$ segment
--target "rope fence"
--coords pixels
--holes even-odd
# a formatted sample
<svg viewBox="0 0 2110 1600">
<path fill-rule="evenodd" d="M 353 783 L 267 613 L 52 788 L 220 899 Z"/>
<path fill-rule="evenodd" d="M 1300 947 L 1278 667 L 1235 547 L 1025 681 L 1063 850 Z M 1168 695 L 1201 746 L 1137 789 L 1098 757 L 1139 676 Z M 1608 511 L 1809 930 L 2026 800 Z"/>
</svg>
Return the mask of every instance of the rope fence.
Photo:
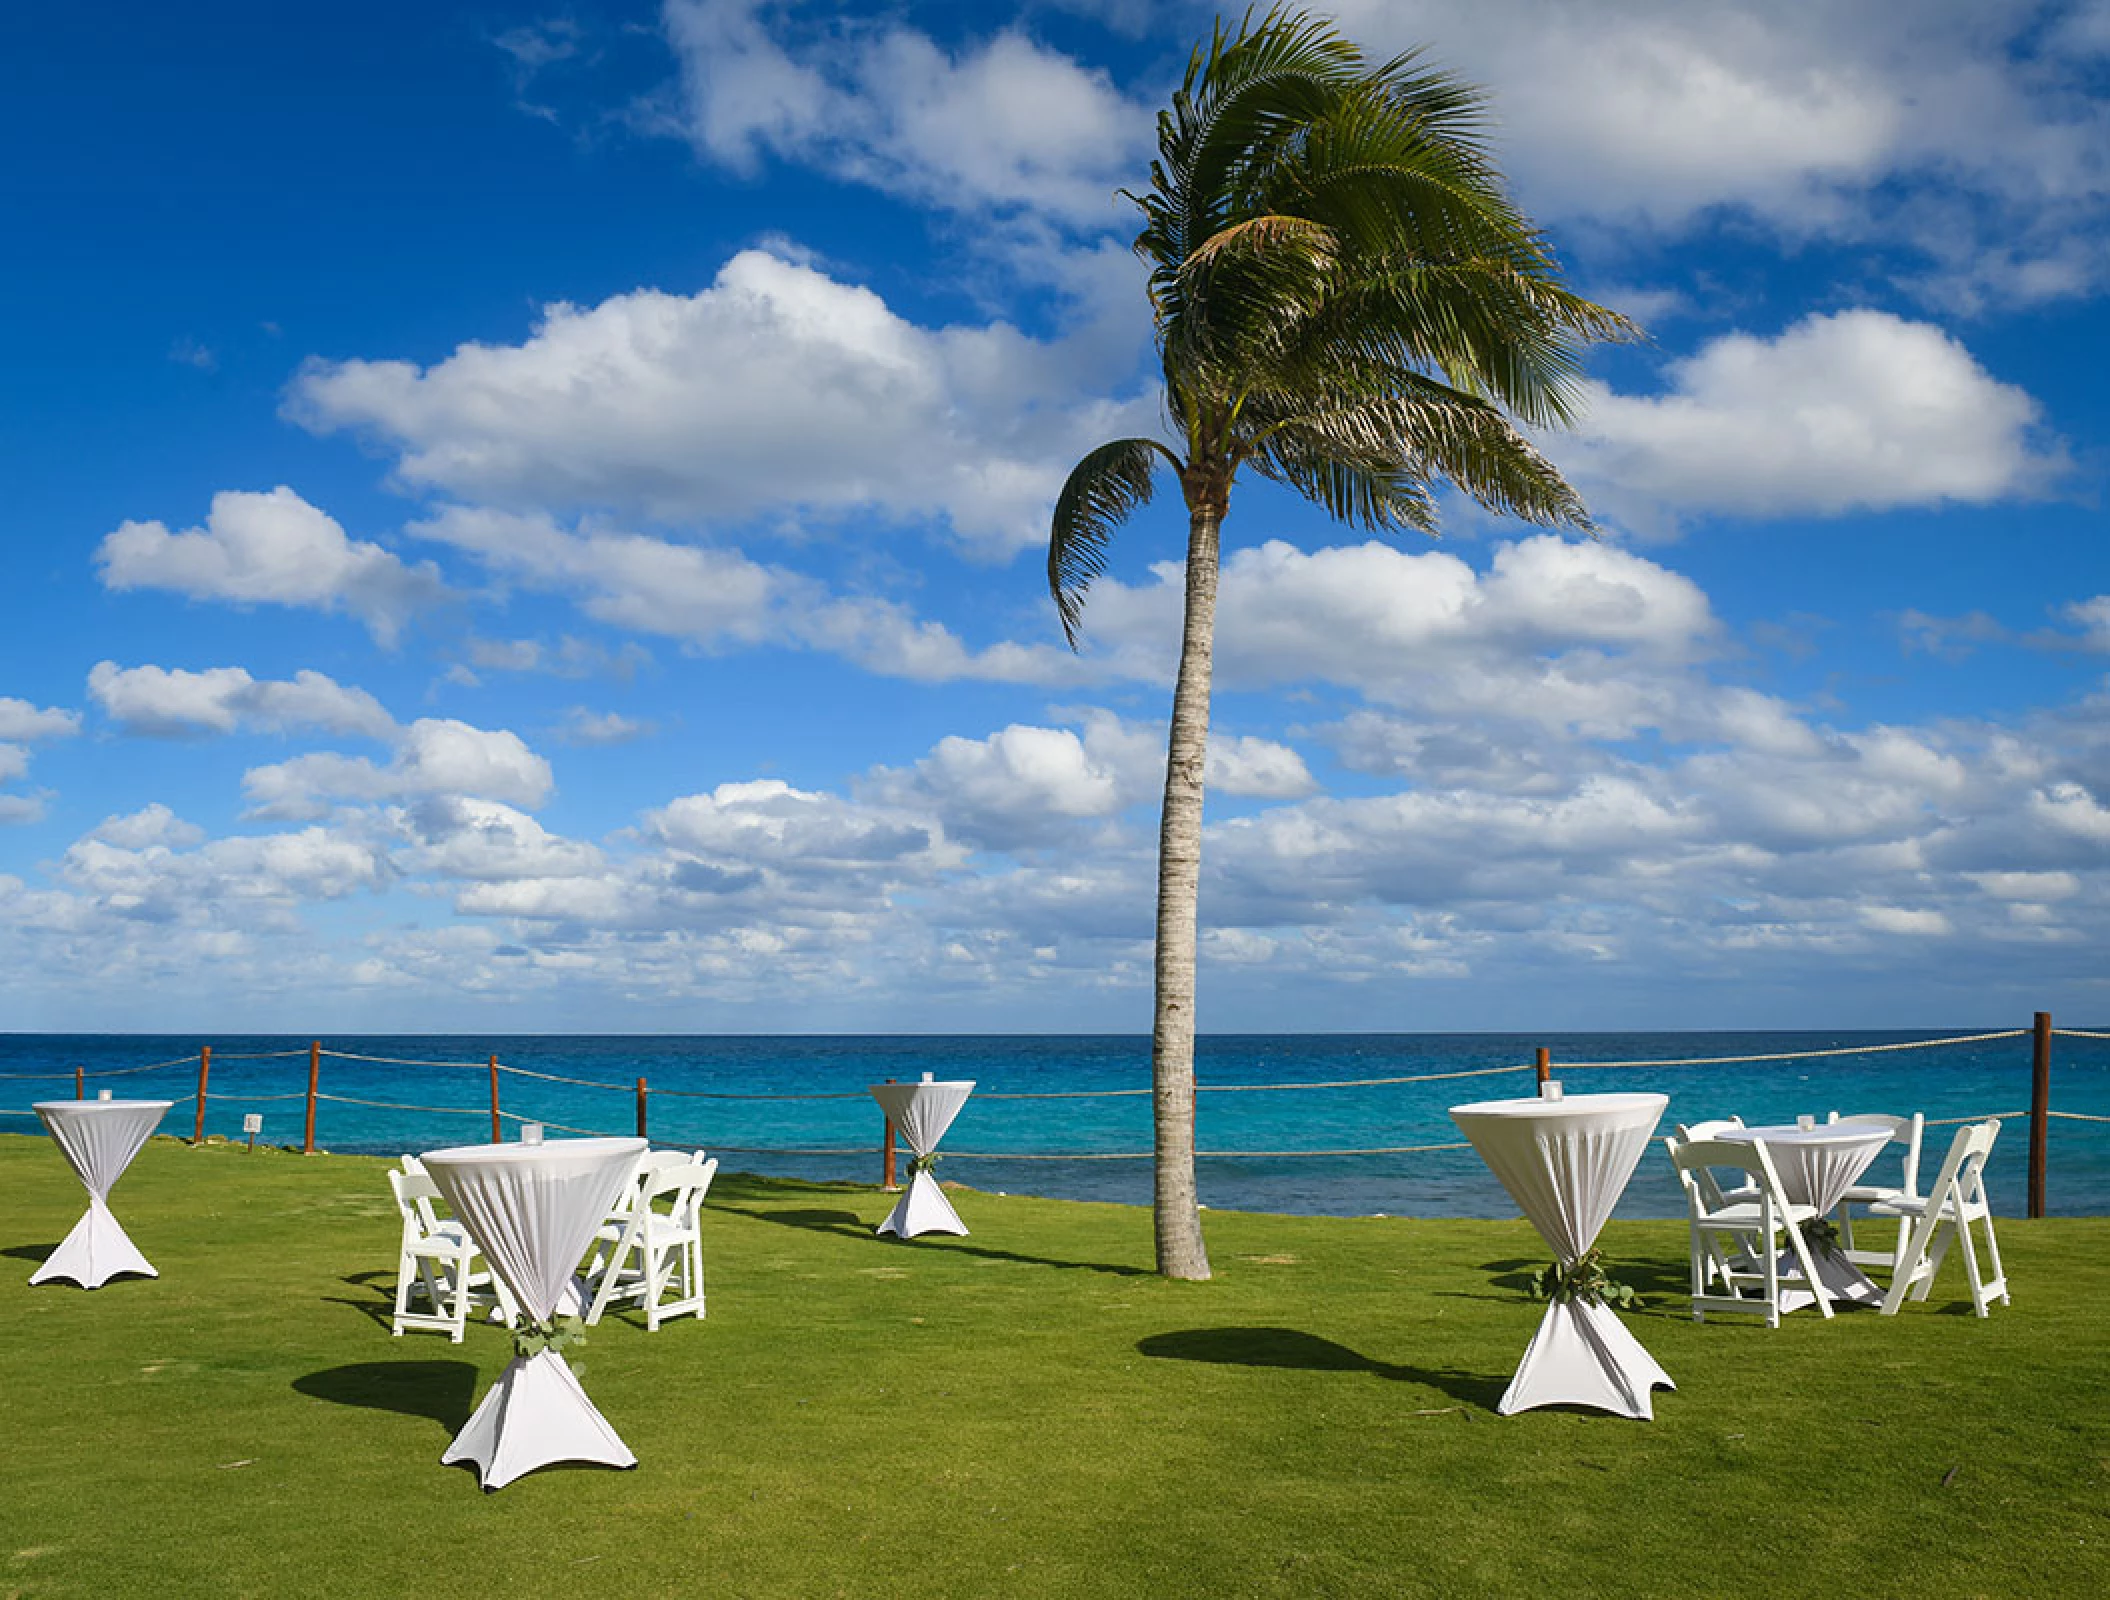
<svg viewBox="0 0 2110 1600">
<path fill-rule="evenodd" d="M 304 1102 L 303 1152 L 314 1152 L 318 1106 L 327 1104 L 411 1115 L 489 1118 L 492 1142 L 502 1140 L 507 1122 L 585 1136 L 611 1136 L 613 1130 L 578 1126 L 500 1104 L 502 1079 L 624 1094 L 632 1100 L 634 1134 L 648 1138 L 652 1099 L 791 1104 L 863 1102 L 860 1092 L 761 1093 L 651 1086 L 644 1077 L 619 1082 L 508 1065 L 492 1053 L 480 1062 L 403 1058 L 324 1048 L 318 1040 L 304 1049 L 220 1053 L 205 1045 L 198 1054 L 136 1066 L 0 1075 L 1 1081 L 58 1083 L 71 1078 L 76 1099 L 88 1097 L 88 1080 L 126 1079 L 195 1066 L 196 1089 L 168 1097 L 172 1106 L 194 1104 L 192 1142 L 204 1142 L 208 1107 L 243 1107 Z M 1434 1072 L 1309 1081 L 1198 1084 L 1197 1095 L 1348 1091 L 1534 1074 L 1538 1086 L 1550 1085 L 1552 1073 L 1697 1068 L 1876 1056 L 2032 1038 L 2032 1104 L 2025 1110 L 1925 1119 L 1929 1128 L 1987 1121 L 2029 1121 L 2029 1216 L 2043 1215 L 2047 1128 L 2051 1120 L 2110 1126 L 2110 1116 L 2050 1108 L 2051 1039 L 2110 1041 L 2110 1032 L 2052 1028 L 2048 1013 L 2037 1013 L 2034 1027 L 1927 1039 L 1797 1050 L 1701 1056 L 1555 1062 L 1543 1047 L 1531 1062 Z M 320 1081 L 323 1059 L 371 1066 L 484 1072 L 488 1083 L 487 1104 L 451 1105 L 323 1091 Z M 1278 1149 L 1196 1149 L 1196 1159 L 1219 1161 L 1386 1158 L 1450 1153 L 1471 1149 L 1464 1140 L 1378 1146 Z M 895 1175 L 895 1126 L 883 1119 L 878 1144 L 808 1145 L 708 1144 L 713 1151 L 736 1155 L 842 1160 L 882 1156 L 882 1181 L 891 1188 Z M 213 1064 L 289 1061 L 305 1055 L 309 1063 L 306 1089 L 271 1093 L 212 1086 Z M 1152 1150 L 980 1150 L 946 1152 L 948 1159 L 995 1163 L 1094 1163 L 1150 1161 Z M 1132 1099 L 1153 1095 L 1151 1087 L 1046 1091 L 994 1091 L 977 1094 L 981 1102 L 1036 1102 Z M 0 1117 L 33 1118 L 34 1110 L 4 1108 Z M 245 1117 L 245 1129 L 254 1139 L 259 1119 L 253 1112 Z"/>
</svg>

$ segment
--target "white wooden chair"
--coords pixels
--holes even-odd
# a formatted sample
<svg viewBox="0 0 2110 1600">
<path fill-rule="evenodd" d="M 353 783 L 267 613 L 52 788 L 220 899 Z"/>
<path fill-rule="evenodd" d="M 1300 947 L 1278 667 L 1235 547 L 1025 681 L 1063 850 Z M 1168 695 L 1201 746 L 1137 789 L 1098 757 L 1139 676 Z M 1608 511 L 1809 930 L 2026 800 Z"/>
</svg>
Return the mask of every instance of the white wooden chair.
<svg viewBox="0 0 2110 1600">
<path fill-rule="evenodd" d="M 1900 1185 L 1890 1185 L 1869 1180 L 1848 1187 L 1835 1210 L 1841 1250 L 1847 1260 L 1857 1265 L 1888 1267 L 1894 1274 L 1902 1266 L 1910 1226 L 1901 1219 L 1891 1250 L 1855 1248 L 1853 1208 L 1917 1199 L 1925 1117 L 1918 1112 L 1909 1117 L 1880 1113 L 1845 1115 L 1829 1112 L 1827 1122 L 1849 1121 L 1880 1124 L 1891 1128 L 1892 1143 L 1904 1145 Z"/>
<path fill-rule="evenodd" d="M 491 1286 L 490 1273 L 476 1269 L 477 1249 L 458 1221 L 439 1219 L 434 1208 L 441 1191 L 422 1170 L 413 1173 L 391 1170 L 387 1176 L 400 1214 L 402 1229 L 391 1330 L 395 1338 L 412 1329 L 447 1332 L 452 1343 L 462 1343 L 468 1313 L 477 1288 Z M 409 1308 L 414 1294 L 420 1294 L 430 1309 L 420 1313 Z"/>
<path fill-rule="evenodd" d="M 585 1273 L 593 1291 L 585 1322 L 595 1325 L 612 1305 L 629 1302 L 642 1306 L 648 1331 L 657 1331 L 661 1321 L 678 1315 L 706 1315 L 701 1246 L 700 1210 L 719 1163 L 713 1158 L 659 1167 L 644 1173 L 635 1205 L 620 1222 L 612 1221 L 601 1228 Z"/>
<path fill-rule="evenodd" d="M 1703 1166 L 1691 1173 L 1691 1180 L 1699 1185 L 1704 1198 L 1711 1209 L 1718 1209 L 1731 1202 L 1757 1199 L 1757 1190 L 1751 1183 L 1733 1187 L 1734 1193 L 1725 1193 L 1720 1187 L 1715 1174 Z M 1682 1141 L 1715 1139 L 1724 1132 L 1743 1129 L 1745 1125 L 1740 1116 L 1732 1115 L 1725 1118 L 1703 1120 L 1692 1124 L 1675 1124 L 1676 1137 Z M 1756 1265 L 1757 1241 L 1755 1237 L 1739 1259 L 1739 1265 Z M 1708 1282 L 1714 1282 L 1713 1260 L 1710 1255 L 1706 1270 Z"/>
<path fill-rule="evenodd" d="M 1692 1308 L 1695 1321 L 1704 1321 L 1707 1311 L 1763 1314 L 1770 1328 L 1780 1325 L 1780 1251 L 1783 1240 L 1809 1286 L 1818 1286 L 1817 1272 L 1799 1225 L 1820 1215 L 1814 1207 L 1788 1202 L 1764 1143 L 1669 1138 L 1665 1141 L 1688 1202 Z M 1750 1190 L 1750 1198 L 1717 1199 L 1725 1192 L 1713 1174 L 1716 1169 L 1741 1172 L 1749 1181 L 1726 1192 L 1736 1196 Z M 1815 1301 L 1825 1319 L 1833 1316 L 1828 1299 L 1819 1288 Z M 1742 1292 L 1749 1287 L 1761 1291 L 1753 1297 Z M 1721 1292 L 1709 1292 L 1717 1281 Z"/>
<path fill-rule="evenodd" d="M 1988 1315 L 1989 1302 L 1996 1298 L 2004 1305 L 2011 1304 L 1983 1182 L 1983 1169 L 2001 1128 L 1997 1118 L 1959 1128 L 1935 1181 L 1924 1197 L 1875 1203 L 1872 1213 L 1899 1217 L 1901 1232 L 1909 1225 L 1910 1236 L 1881 1307 L 1884 1315 L 1896 1315 L 1908 1293 L 1924 1302 L 1951 1244 L 1960 1242 L 1973 1308 L 1980 1318 Z M 1982 1229 L 1991 1270 L 1989 1277 L 1982 1273 L 1970 1229 L 1975 1221 Z"/>
</svg>

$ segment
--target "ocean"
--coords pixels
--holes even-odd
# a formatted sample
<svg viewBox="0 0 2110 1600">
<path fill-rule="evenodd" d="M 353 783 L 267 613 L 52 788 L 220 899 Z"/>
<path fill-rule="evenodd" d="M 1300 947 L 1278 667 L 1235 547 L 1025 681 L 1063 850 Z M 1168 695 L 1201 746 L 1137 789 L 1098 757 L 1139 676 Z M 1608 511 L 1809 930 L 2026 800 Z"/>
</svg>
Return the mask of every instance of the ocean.
<svg viewBox="0 0 2110 1600">
<path fill-rule="evenodd" d="M 1151 1135 L 1148 1038 L 1137 1036 L 367 1036 L 321 1039 L 315 1141 L 319 1149 L 389 1155 L 490 1139 L 490 1056 L 498 1057 L 504 1136 L 531 1119 L 550 1132 L 635 1133 L 640 1078 L 653 1141 L 704 1147 L 730 1171 L 877 1183 L 882 1120 L 866 1086 L 890 1078 L 973 1079 L 978 1087 L 942 1143 L 939 1176 L 977 1189 L 1148 1205 Z M 1197 1049 L 1199 1192 L 1209 1208 L 1333 1215 L 1510 1217 L 1516 1209 L 1470 1149 L 1419 1149 L 1461 1143 L 1448 1106 L 1534 1093 L 1533 1050 L 1545 1046 L 1566 1092 L 1656 1090 L 1671 1097 L 1662 1126 L 1736 1113 L 1751 1123 L 1860 1112 L 1924 1113 L 1931 1123 L 2029 1110 L 2032 1042 L 2027 1033 L 1960 1043 L 1961 1029 L 1944 1032 L 1593 1033 L 1558 1035 L 1248 1035 L 1203 1037 Z M 0 1132 L 40 1133 L 31 1102 L 71 1096 L 77 1066 L 89 1093 L 177 1100 L 161 1131 L 194 1132 L 200 1046 L 212 1047 L 204 1132 L 241 1142 L 246 1114 L 260 1117 L 259 1143 L 298 1146 L 306 1113 L 309 1039 L 280 1036 L 0 1035 Z M 2110 1214 L 2110 1119 L 2110 1088 L 2110 1040 L 2058 1034 L 2053 1041 L 2048 1134 L 2047 1211 L 2067 1215 Z M 2028 1122 L 2007 1120 L 1987 1173 L 1997 1213 L 2024 1213 Z M 1645 1158 L 1618 1214 L 1670 1218 L 1684 1210 L 1668 1160 Z M 1921 1172 L 1931 1180 L 1952 1130 L 1930 1126 Z"/>
</svg>

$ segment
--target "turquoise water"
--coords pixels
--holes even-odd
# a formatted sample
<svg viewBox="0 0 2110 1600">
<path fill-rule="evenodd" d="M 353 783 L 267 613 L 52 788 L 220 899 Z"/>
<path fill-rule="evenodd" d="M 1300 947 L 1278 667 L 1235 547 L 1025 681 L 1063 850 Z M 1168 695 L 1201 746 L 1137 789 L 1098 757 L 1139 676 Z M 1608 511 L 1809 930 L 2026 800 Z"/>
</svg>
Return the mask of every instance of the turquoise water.
<svg viewBox="0 0 2110 1600">
<path fill-rule="evenodd" d="M 648 1080 L 648 1132 L 655 1142 L 705 1146 L 734 1171 L 876 1182 L 882 1120 L 865 1087 L 886 1078 L 973 1078 L 979 1087 L 944 1141 L 942 1176 L 981 1189 L 1144 1204 L 1151 1197 L 1148 1160 L 1079 1160 L 1151 1149 L 1148 1094 L 1046 1099 L 1011 1097 L 1148 1089 L 1149 1040 L 1128 1036 L 524 1037 L 373 1036 L 322 1040 L 317 1147 L 390 1154 L 490 1138 L 488 1055 L 504 1065 L 499 1094 L 508 1138 L 522 1118 L 587 1133 L 634 1133 L 637 1078 Z M 1208 1036 L 1198 1046 L 1200 1149 L 1251 1153 L 1203 1157 L 1197 1169 L 1203 1202 L 1213 1208 L 1342 1215 L 1504 1216 L 1515 1210 L 1470 1150 L 1315 1156 L 1274 1152 L 1355 1151 L 1458 1142 L 1449 1105 L 1532 1093 L 1534 1047 L 1548 1047 L 1567 1092 L 1654 1090 L 1670 1095 L 1669 1124 L 1735 1113 L 1752 1122 L 1879 1110 L 1945 1119 L 2026 1111 L 2031 1098 L 2028 1036 L 1918 1049 L 1879 1048 L 1952 1034 L 1782 1032 L 1507 1035 Z M 38 1131 L 30 1102 L 71 1096 L 75 1065 L 86 1069 L 88 1091 L 178 1100 L 162 1130 L 188 1135 L 195 1125 L 199 1046 L 213 1046 L 204 1131 L 239 1141 L 245 1112 L 261 1115 L 263 1143 L 300 1143 L 310 1041 L 276 1036 L 0 1035 L 0 1131 Z M 2046 1200 L 2052 1214 L 2110 1214 L 2110 1124 L 2052 1120 Z M 2110 1118 L 2110 1040 L 2054 1038 L 2053 1110 Z M 1987 1172 L 2000 1213 L 2023 1212 L 2027 1123 L 2008 1122 Z M 1620 1214 L 1683 1214 L 1668 1161 L 1645 1159 Z M 1515 1070 L 1425 1083 L 1230 1092 L 1233 1085 L 1307 1085 L 1487 1069 Z M 1674 1060 L 1845 1049 L 1856 1053 L 1804 1060 L 1671 1066 Z M 1930 1129 L 1924 1172 L 1930 1178 L 1951 1131 Z M 1651 1062 L 1586 1070 L 1563 1062 Z"/>
</svg>

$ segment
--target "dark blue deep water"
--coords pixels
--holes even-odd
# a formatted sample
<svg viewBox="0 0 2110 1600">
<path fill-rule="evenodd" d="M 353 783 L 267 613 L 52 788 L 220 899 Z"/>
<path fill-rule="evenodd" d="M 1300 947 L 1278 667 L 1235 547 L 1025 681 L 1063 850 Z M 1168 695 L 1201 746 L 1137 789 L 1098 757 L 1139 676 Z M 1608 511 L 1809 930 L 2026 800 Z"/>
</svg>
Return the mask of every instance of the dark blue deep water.
<svg viewBox="0 0 2110 1600">
<path fill-rule="evenodd" d="M 882 1120 L 865 1087 L 886 1078 L 971 1078 L 979 1087 L 944 1142 L 942 1176 L 980 1189 L 1143 1204 L 1151 1197 L 1148 1160 L 1080 1159 L 1149 1152 L 1148 1094 L 1018 1099 L 1149 1087 L 1149 1040 L 1124 1036 L 531 1037 L 375 1036 L 322 1039 L 317 1148 L 391 1154 L 490 1138 L 488 1055 L 498 1055 L 505 1136 L 524 1118 L 579 1132 L 634 1133 L 637 1078 L 648 1081 L 648 1132 L 655 1142 L 705 1146 L 731 1170 L 876 1183 Z M 1878 1047 L 1957 1036 L 1951 1033 L 1717 1033 L 1213 1036 L 1200 1041 L 1198 1139 L 1199 1173 L 1202 1200 L 1212 1208 L 1341 1215 L 1504 1216 L 1515 1210 L 1471 1151 L 1312 1155 L 1458 1142 L 1449 1105 L 1533 1093 L 1533 1048 L 1548 1047 L 1567 1092 L 1655 1089 L 1671 1096 L 1665 1124 L 1735 1113 L 1754 1123 L 1836 1111 L 1922 1112 L 1931 1120 L 2026 1112 L 2031 1100 L 2031 1040 L 2026 1036 L 1892 1051 Z M 204 1131 L 240 1140 L 245 1112 L 262 1116 L 262 1143 L 300 1143 L 311 1041 L 276 1036 L 0 1035 L 0 1132 L 40 1133 L 31 1102 L 72 1096 L 75 1066 L 87 1072 L 87 1092 L 177 1100 L 161 1130 L 188 1136 L 195 1128 L 199 1046 L 213 1047 Z M 2110 1123 L 2052 1120 L 2046 1198 L 2053 1214 L 2110 1214 Z M 2110 1119 L 2110 1041 L 2062 1036 L 2053 1039 L 2052 1110 Z M 2027 1123 L 2007 1121 L 1988 1171 L 1998 1212 L 2023 1212 Z M 1668 1160 L 1648 1158 L 1620 1210 L 1624 1216 L 1682 1214 Z M 1314 1085 L 1493 1068 L 1509 1071 L 1426 1083 L 1230 1091 L 1241 1085 Z M 1804 1060 L 1668 1065 L 1683 1059 L 1844 1050 L 1855 1053 Z M 1930 1179 L 1952 1131 L 1930 1128 L 1923 1172 Z M 1585 1068 L 1579 1062 L 1649 1063 Z"/>
</svg>

